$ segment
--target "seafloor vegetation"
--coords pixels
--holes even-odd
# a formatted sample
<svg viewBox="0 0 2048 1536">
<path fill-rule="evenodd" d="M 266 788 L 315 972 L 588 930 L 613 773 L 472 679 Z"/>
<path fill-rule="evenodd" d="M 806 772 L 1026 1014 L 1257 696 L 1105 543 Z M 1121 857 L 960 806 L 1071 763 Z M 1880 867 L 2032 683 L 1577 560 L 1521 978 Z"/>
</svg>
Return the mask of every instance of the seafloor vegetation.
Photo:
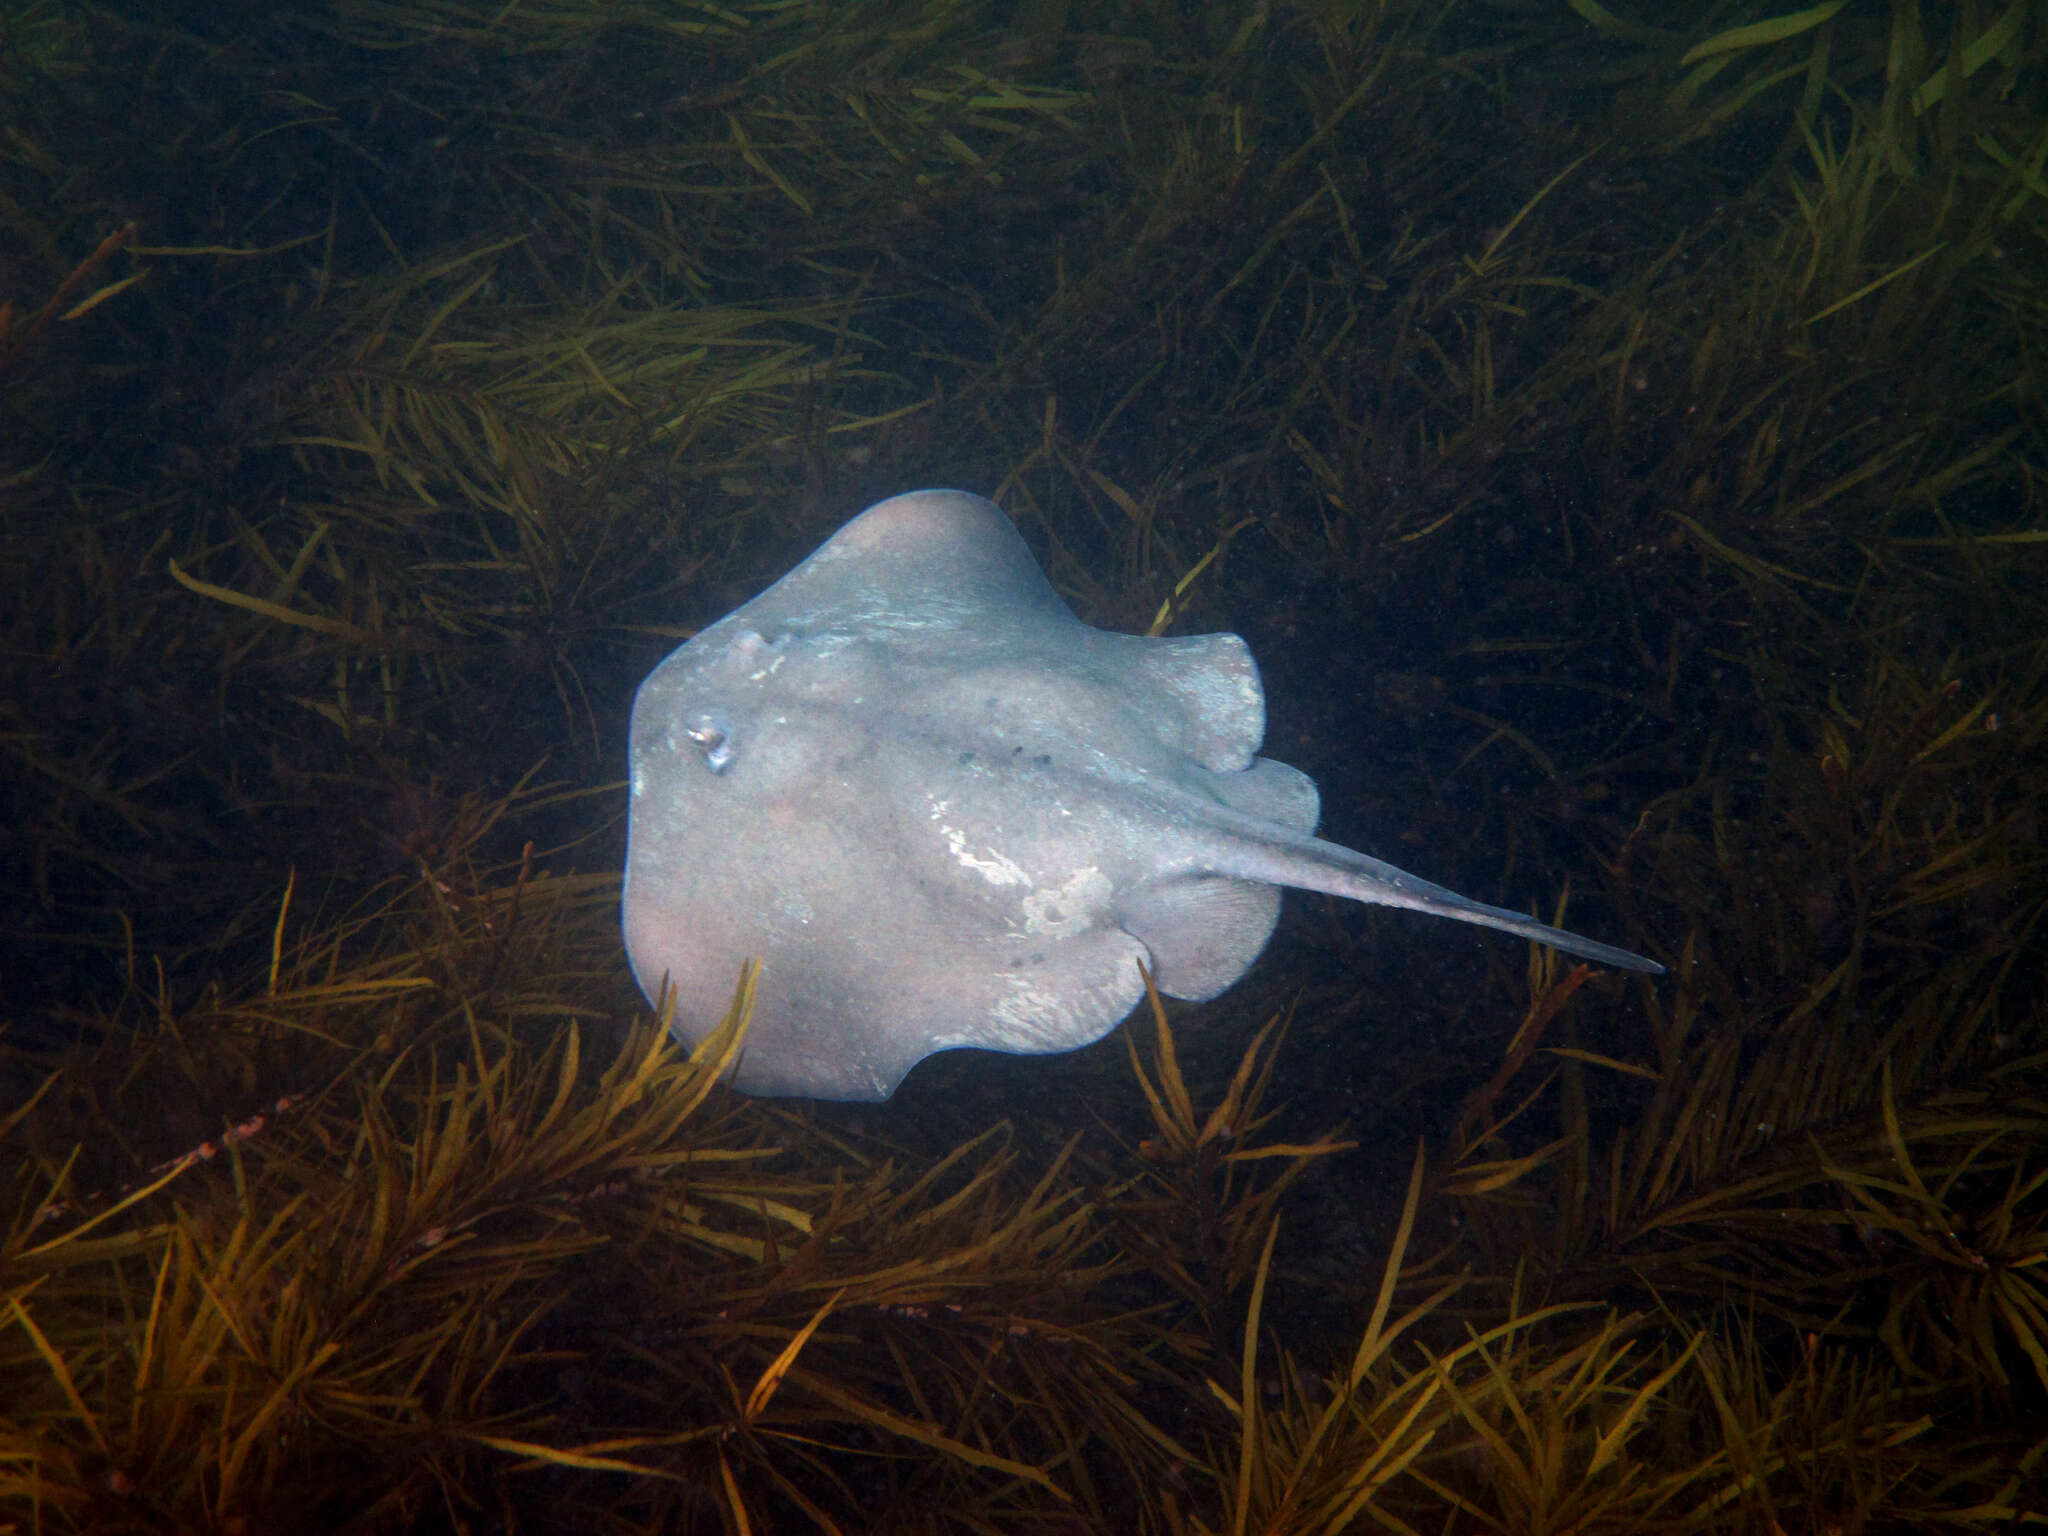
<svg viewBox="0 0 2048 1536">
<path fill-rule="evenodd" d="M 0 1 L 0 1004 L 0 1531 L 1862 1532 L 2048 1524 L 2048 1004 L 2043 997 L 2048 785 L 2048 7 L 2037 0 L 1471 0 L 548 0 Z M 745 1101 L 660 1039 L 623 966 L 616 924 L 625 711 L 651 663 L 884 493 L 950 482 L 996 495 L 1092 623 L 1243 631 L 1266 669 L 1274 754 L 1318 776 L 1330 836 L 1666 960 L 1667 979 L 1594 977 L 1499 937 L 1303 897 L 1246 983 L 1065 1058 L 941 1057 L 879 1109 Z"/>
</svg>

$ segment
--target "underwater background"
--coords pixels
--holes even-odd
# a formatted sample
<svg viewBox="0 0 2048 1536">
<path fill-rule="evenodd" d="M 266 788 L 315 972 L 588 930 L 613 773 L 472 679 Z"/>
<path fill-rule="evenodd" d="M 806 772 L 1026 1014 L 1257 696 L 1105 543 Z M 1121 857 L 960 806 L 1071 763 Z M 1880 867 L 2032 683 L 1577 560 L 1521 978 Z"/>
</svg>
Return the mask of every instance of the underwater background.
<svg viewBox="0 0 2048 1536">
<path fill-rule="evenodd" d="M 0 1180 L 0 1532 L 1855 1532 L 2048 1526 L 2048 519 L 2048 3 L 1998 0 L 1263 0 L 312 0 L 0 1 Z M 716 1084 L 745 1020 L 691 1059 L 663 1040 L 623 962 L 617 918 L 631 693 L 655 662 L 886 494 L 944 484 L 994 496 L 1084 620 L 1127 631 L 1243 633 L 1267 684 L 1269 752 L 1320 782 L 1326 837 L 1666 962 L 1662 979 L 1591 972 L 1498 934 L 1297 893 L 1252 975 L 1213 1004 L 1149 1006 L 1102 1044 L 1065 1057 L 939 1056 L 879 1107 L 747 1100 Z"/>
</svg>

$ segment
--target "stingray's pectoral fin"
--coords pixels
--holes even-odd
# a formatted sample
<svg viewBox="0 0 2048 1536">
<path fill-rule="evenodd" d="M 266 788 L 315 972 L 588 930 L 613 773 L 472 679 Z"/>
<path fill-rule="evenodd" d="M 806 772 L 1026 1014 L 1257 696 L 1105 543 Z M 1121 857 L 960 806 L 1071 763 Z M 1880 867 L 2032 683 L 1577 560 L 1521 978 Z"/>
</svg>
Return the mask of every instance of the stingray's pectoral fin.
<svg viewBox="0 0 2048 1536">
<path fill-rule="evenodd" d="M 1340 847 L 1342 875 L 1338 882 L 1314 887 L 1362 901 L 1400 907 L 1502 930 L 1612 968 L 1647 974 L 1663 974 L 1666 968 L 1659 962 L 1540 922 L 1525 914 L 1477 902 L 1383 862 Z"/>
</svg>

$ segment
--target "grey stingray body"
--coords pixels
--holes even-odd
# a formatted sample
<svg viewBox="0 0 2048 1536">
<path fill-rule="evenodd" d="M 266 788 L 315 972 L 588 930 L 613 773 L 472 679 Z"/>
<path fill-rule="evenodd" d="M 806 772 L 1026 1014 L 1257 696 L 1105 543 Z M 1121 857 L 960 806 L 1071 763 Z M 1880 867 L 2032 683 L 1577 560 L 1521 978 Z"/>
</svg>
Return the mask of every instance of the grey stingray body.
<svg viewBox="0 0 2048 1536">
<path fill-rule="evenodd" d="M 894 497 L 856 517 L 783 579 L 673 652 L 640 686 L 632 722 L 624 939 L 637 979 L 651 1000 L 672 991 L 676 1033 L 694 1043 L 725 1015 L 744 960 L 761 960 L 752 1024 L 732 1081 L 745 1092 L 879 1101 L 926 1055 L 960 1046 L 1045 1054 L 1100 1039 L 1143 998 L 1142 963 L 1169 996 L 1210 999 L 1239 979 L 1271 936 L 1283 885 L 1416 909 L 1501 928 L 1613 966 L 1655 972 L 1655 963 L 1468 899 L 1314 835 L 1319 796 L 1306 774 L 1256 755 L 1264 730 L 1264 697 L 1250 651 L 1235 634 L 1153 639 L 1095 630 L 1070 613 L 1002 511 L 976 495 L 935 489 Z"/>
</svg>

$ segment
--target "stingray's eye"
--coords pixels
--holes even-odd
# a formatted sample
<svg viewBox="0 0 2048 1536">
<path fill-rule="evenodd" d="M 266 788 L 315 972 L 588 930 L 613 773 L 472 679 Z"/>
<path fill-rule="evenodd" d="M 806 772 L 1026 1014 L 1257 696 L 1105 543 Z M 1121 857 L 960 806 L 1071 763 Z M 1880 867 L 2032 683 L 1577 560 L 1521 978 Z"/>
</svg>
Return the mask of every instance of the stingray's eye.
<svg viewBox="0 0 2048 1536">
<path fill-rule="evenodd" d="M 728 730 L 719 718 L 707 712 L 694 712 L 684 721 L 686 737 L 701 751 L 706 766 L 714 773 L 722 772 L 732 760 L 734 747 Z"/>
</svg>

